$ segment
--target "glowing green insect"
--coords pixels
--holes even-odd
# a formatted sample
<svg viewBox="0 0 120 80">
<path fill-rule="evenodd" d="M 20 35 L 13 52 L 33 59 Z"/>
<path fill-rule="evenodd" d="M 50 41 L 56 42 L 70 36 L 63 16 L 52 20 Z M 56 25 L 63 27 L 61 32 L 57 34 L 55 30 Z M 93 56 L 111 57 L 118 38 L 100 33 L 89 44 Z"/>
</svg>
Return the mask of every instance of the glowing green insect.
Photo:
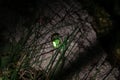
<svg viewBox="0 0 120 80">
<path fill-rule="evenodd" d="M 60 41 L 61 40 L 57 39 L 53 41 L 53 44 L 54 48 L 58 48 L 60 45 Z"/>
<path fill-rule="evenodd" d="M 53 34 L 51 40 L 52 38 L 52 43 L 54 48 L 58 48 L 59 47 L 61 43 L 60 36 L 58 33 L 55 33 Z"/>
</svg>

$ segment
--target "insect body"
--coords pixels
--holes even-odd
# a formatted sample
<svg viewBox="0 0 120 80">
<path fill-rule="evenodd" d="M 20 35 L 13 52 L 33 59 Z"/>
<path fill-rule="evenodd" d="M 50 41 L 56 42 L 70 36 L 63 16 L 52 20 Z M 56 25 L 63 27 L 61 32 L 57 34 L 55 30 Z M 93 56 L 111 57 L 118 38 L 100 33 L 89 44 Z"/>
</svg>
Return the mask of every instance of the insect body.
<svg viewBox="0 0 120 80">
<path fill-rule="evenodd" d="M 58 48 L 59 47 L 61 43 L 61 39 L 59 34 L 58 33 L 54 33 L 51 38 L 52 42 L 54 48 Z"/>
</svg>

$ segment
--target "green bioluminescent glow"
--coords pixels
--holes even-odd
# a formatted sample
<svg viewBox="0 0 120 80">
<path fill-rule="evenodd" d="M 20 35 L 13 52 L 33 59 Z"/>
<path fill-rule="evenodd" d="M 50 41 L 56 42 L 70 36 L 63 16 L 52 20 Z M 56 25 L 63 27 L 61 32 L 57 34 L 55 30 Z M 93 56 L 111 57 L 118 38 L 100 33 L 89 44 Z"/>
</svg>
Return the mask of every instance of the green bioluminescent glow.
<svg viewBox="0 0 120 80">
<path fill-rule="evenodd" d="M 60 45 L 60 39 L 55 39 L 53 42 L 53 44 L 54 48 L 58 48 Z"/>
</svg>

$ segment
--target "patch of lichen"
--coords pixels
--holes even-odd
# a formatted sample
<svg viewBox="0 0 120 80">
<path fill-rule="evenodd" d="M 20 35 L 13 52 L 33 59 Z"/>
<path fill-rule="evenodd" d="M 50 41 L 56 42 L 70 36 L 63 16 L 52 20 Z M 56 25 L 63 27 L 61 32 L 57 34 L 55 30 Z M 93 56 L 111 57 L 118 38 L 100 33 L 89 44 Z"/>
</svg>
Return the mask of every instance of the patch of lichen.
<svg viewBox="0 0 120 80">
<path fill-rule="evenodd" d="M 96 25 L 96 27 L 95 28 L 99 36 L 103 36 L 107 34 L 111 31 L 112 27 L 112 23 L 111 16 L 102 8 L 98 6 L 96 6 L 94 12 L 95 19 Z"/>
</svg>

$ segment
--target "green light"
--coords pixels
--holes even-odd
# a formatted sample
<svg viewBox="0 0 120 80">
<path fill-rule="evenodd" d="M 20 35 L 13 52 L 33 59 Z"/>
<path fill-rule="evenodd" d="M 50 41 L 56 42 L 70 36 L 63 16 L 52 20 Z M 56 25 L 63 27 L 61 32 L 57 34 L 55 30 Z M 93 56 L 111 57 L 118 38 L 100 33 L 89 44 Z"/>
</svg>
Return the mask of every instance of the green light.
<svg viewBox="0 0 120 80">
<path fill-rule="evenodd" d="M 59 39 L 55 39 L 53 42 L 53 44 L 54 48 L 58 48 L 60 45 L 60 40 Z"/>
</svg>

